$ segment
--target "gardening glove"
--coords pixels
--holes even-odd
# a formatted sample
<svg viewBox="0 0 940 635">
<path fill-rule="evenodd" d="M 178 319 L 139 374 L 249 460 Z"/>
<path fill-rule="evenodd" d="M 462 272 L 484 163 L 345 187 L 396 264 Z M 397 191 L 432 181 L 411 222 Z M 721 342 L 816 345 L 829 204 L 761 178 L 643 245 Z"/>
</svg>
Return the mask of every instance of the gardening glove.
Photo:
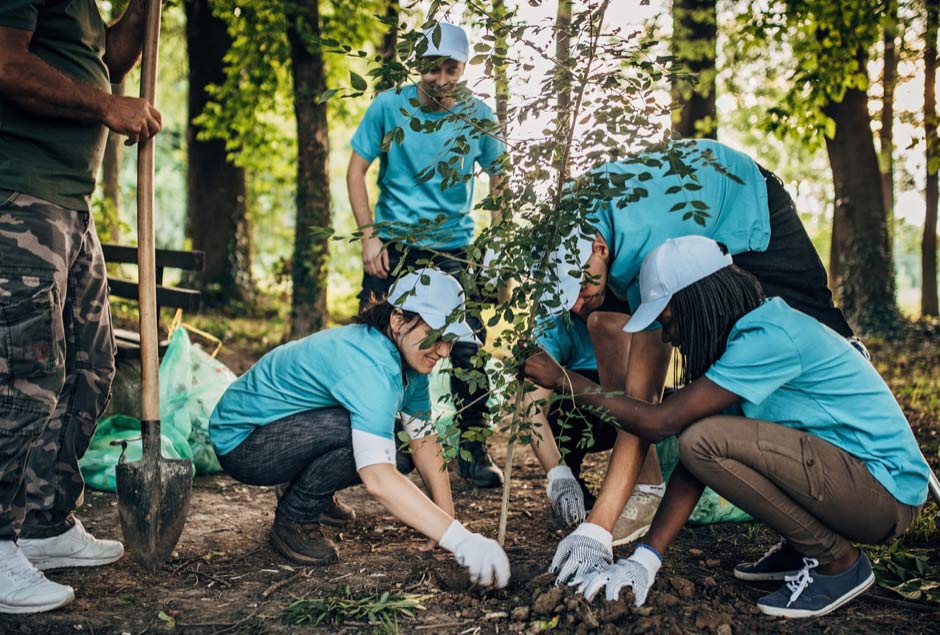
<svg viewBox="0 0 940 635">
<path fill-rule="evenodd" d="M 510 577 L 510 565 L 507 555 L 496 541 L 485 537 L 478 533 L 470 533 L 459 521 L 454 520 L 439 541 L 440 546 L 453 553 L 457 562 L 469 570 L 471 582 L 487 586 L 495 586 L 500 589 L 506 586 Z"/>
<path fill-rule="evenodd" d="M 583 522 L 568 536 L 559 543 L 549 570 L 552 574 L 557 574 L 556 585 L 568 584 L 573 585 L 580 584 L 583 579 L 599 570 L 607 567 L 612 561 L 612 534 L 605 529 L 592 523 Z"/>
<path fill-rule="evenodd" d="M 547 490 L 554 513 L 566 526 L 575 524 L 583 521 L 586 515 L 583 492 L 579 483 L 568 466 L 564 465 L 558 465 L 547 472 L 548 483 Z"/>
<path fill-rule="evenodd" d="M 590 603 L 602 588 L 606 587 L 606 599 L 611 602 L 617 599 L 621 590 L 625 587 L 632 588 L 634 593 L 634 605 L 638 607 L 645 603 L 649 591 L 662 564 L 661 556 L 653 548 L 646 545 L 640 544 L 628 559 L 622 559 L 605 570 L 598 572 L 589 578 L 585 579 L 578 590 Z"/>
</svg>

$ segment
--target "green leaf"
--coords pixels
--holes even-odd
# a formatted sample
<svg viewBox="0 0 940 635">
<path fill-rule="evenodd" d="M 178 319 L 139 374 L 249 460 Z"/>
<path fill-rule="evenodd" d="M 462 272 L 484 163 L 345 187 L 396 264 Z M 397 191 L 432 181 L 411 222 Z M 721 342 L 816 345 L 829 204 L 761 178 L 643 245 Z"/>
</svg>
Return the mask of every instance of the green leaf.
<svg viewBox="0 0 940 635">
<path fill-rule="evenodd" d="M 317 103 L 321 104 L 326 102 L 339 91 L 336 89 L 326 89 L 318 98 Z"/>
<path fill-rule="evenodd" d="M 356 90 L 363 91 L 367 90 L 368 86 L 366 80 L 356 73 L 351 71 L 350 72 L 350 79 L 352 87 Z"/>
</svg>

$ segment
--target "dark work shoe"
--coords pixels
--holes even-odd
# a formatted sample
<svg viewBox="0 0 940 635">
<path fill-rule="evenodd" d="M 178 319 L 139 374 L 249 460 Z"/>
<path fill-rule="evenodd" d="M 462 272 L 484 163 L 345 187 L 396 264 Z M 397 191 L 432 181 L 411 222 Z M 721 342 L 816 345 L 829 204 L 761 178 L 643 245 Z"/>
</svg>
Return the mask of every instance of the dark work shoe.
<svg viewBox="0 0 940 635">
<path fill-rule="evenodd" d="M 465 460 L 462 456 L 458 456 L 458 469 L 460 476 L 468 480 L 474 487 L 483 489 L 500 487 L 503 482 L 503 473 L 491 460 L 484 445 L 479 442 L 463 442 L 462 449 L 471 453 L 471 460 Z"/>
<path fill-rule="evenodd" d="M 332 504 L 322 511 L 320 516 L 319 523 L 338 528 L 344 528 L 352 524 L 356 518 L 355 510 L 351 507 L 338 501 L 335 495 L 332 498 Z M 288 485 L 283 483 L 275 486 L 274 489 L 278 502 L 282 498 Z"/>
<path fill-rule="evenodd" d="M 741 563 L 735 566 L 733 574 L 736 579 L 748 581 L 784 580 L 787 576 L 794 575 L 803 567 L 803 556 L 786 541 L 782 541 L 769 549 L 758 561 L 751 563 Z"/>
<path fill-rule="evenodd" d="M 274 547 L 283 555 L 289 559 L 298 563 L 314 565 L 326 565 L 338 561 L 338 555 L 334 544 L 322 533 L 319 523 L 300 523 L 289 521 L 282 516 L 276 514 L 274 523 L 270 532 L 270 539 Z"/>
<path fill-rule="evenodd" d="M 793 618 L 815 617 L 828 614 L 861 594 L 874 584 L 875 578 L 869 561 L 865 553 L 860 551 L 857 561 L 845 572 L 835 575 L 821 575 L 816 569 L 819 561 L 809 558 L 804 558 L 804 565 L 797 574 L 787 577 L 785 585 L 776 591 L 759 599 L 757 605 L 762 613 L 774 616 Z"/>
</svg>

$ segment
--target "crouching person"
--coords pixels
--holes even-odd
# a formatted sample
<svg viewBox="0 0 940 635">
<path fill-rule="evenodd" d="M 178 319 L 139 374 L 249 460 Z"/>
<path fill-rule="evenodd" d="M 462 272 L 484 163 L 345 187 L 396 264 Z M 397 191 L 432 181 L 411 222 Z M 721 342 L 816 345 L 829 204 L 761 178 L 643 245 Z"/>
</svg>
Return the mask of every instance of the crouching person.
<svg viewBox="0 0 940 635">
<path fill-rule="evenodd" d="M 287 558 L 303 564 L 323 565 L 337 561 L 336 547 L 320 530 L 321 519 L 344 514 L 335 505 L 334 492 L 361 483 L 390 513 L 451 551 L 462 566 L 468 567 L 472 580 L 486 586 L 505 587 L 510 575 L 508 558 L 496 541 L 468 531 L 456 520 L 449 481 L 439 442 L 429 423 L 430 403 L 427 377 L 439 359 L 448 356 L 454 340 L 474 341 L 473 331 L 464 320 L 463 291 L 456 280 L 437 269 L 422 269 L 402 276 L 389 291 L 388 300 L 364 308 L 353 325 L 329 329 L 283 345 L 268 353 L 226 391 L 210 418 L 210 435 L 224 470 L 238 480 L 253 485 L 285 485 L 270 534 L 272 545 Z M 431 500 L 395 467 L 411 463 L 397 449 L 395 418 L 400 412 L 414 463 L 433 499 Z"/>
<path fill-rule="evenodd" d="M 757 600 L 758 609 L 765 614 L 795 618 L 825 615 L 863 593 L 875 580 L 869 560 L 853 543 L 875 544 L 890 541 L 908 528 L 927 496 L 929 469 L 900 407 L 875 369 L 846 339 L 778 298 L 765 298 L 757 279 L 735 266 L 721 245 L 707 238 L 690 236 L 667 241 L 646 255 L 639 275 L 642 303 L 625 328 L 629 333 L 647 328 L 658 320 L 664 339 L 680 349 L 684 387 L 659 406 L 623 397 L 604 397 L 589 380 L 570 375 L 576 403 L 605 407 L 627 432 L 655 441 L 678 433 L 681 462 L 672 475 L 648 534 L 631 557 L 610 566 L 610 559 L 572 577 L 589 600 L 605 588 L 608 599 L 616 599 L 623 588 L 632 588 L 637 605 L 643 604 L 662 562 L 662 555 L 688 519 L 705 485 L 778 532 L 784 541 L 758 562 L 739 564 L 733 574 L 741 580 L 783 580 L 782 588 Z M 562 385 L 560 371 L 543 355 L 527 361 L 527 374 L 541 384 Z M 575 538 L 591 541 L 590 525 Z M 722 414 L 735 407 L 743 416 Z"/>
</svg>

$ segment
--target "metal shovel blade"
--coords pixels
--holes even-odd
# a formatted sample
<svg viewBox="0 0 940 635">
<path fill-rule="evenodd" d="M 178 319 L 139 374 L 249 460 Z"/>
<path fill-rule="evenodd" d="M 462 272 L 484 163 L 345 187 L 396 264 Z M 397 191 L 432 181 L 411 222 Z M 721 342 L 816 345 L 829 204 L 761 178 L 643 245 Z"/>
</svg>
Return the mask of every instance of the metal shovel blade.
<svg viewBox="0 0 940 635">
<path fill-rule="evenodd" d="M 134 556 L 148 569 L 156 570 L 169 558 L 182 532 L 188 512 L 193 470 L 192 462 L 187 459 L 165 459 L 157 452 L 146 452 L 146 447 L 142 460 L 133 463 L 121 462 L 116 467 L 116 485 L 119 515 L 124 538 Z"/>
</svg>

